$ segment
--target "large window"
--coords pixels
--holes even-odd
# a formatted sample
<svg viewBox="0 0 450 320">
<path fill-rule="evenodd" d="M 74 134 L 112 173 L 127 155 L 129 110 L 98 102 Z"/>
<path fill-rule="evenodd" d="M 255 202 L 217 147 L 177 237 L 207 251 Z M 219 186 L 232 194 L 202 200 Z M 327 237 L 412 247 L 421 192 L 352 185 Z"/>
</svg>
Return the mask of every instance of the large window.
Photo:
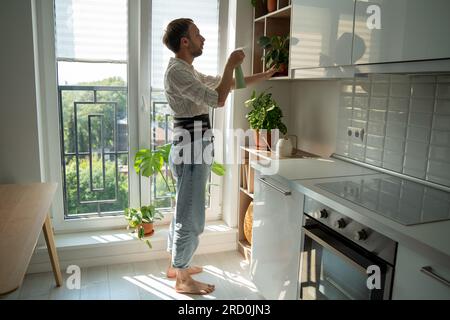
<svg viewBox="0 0 450 320">
<path fill-rule="evenodd" d="M 54 0 L 53 17 L 55 32 L 55 56 L 57 64 L 57 85 L 60 143 L 61 168 L 52 167 L 53 172 L 60 170 L 61 174 L 64 209 L 64 217 L 60 222 L 65 230 L 67 220 L 80 229 L 102 226 L 101 222 L 77 218 L 98 217 L 110 217 L 112 222 L 103 226 L 117 226 L 125 221 L 119 217 L 125 207 L 151 203 L 168 213 L 173 211 L 174 200 L 160 175 L 141 184 L 134 172 L 133 157 L 136 151 L 145 146 L 152 148 L 171 142 L 172 136 L 172 116 L 164 95 L 163 78 L 169 59 L 173 54 L 162 43 L 163 32 L 168 23 L 175 18 L 186 17 L 193 19 L 206 39 L 203 55 L 195 60 L 194 66 L 203 73 L 214 75 L 218 73 L 219 15 L 218 0 L 197 0 L 194 5 L 183 0 L 143 0 L 139 3 L 132 0 Z M 141 107 L 147 95 L 151 100 L 149 112 L 144 112 Z M 141 68 L 142 59 L 148 57 L 148 70 Z M 145 51 L 145 43 L 146 39 L 150 40 L 150 52 Z M 208 207 L 214 202 L 208 193 Z M 170 172 L 167 167 L 163 174 L 170 178 Z M 147 94 L 141 90 L 143 85 L 150 90 Z M 148 30 L 143 30 L 145 24 L 149 26 Z M 213 219 L 220 215 L 209 215 Z"/>
</svg>

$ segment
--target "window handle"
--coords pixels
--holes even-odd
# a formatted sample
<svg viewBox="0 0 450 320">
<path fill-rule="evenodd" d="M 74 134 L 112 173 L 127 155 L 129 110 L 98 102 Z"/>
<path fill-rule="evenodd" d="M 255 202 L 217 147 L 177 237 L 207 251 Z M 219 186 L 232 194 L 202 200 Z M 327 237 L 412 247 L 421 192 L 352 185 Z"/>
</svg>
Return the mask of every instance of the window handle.
<svg viewBox="0 0 450 320">
<path fill-rule="evenodd" d="M 143 112 L 147 112 L 147 110 L 144 96 L 143 94 L 141 97 L 142 104 L 141 102 L 141 111 Z"/>
</svg>

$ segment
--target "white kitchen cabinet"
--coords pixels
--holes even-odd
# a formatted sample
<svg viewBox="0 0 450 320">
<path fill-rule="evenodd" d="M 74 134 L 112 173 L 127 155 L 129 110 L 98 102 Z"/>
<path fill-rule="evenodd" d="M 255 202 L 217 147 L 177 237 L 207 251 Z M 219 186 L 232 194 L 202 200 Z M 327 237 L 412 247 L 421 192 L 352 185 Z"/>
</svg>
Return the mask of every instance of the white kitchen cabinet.
<svg viewBox="0 0 450 320">
<path fill-rule="evenodd" d="M 291 69 L 325 67 L 351 65 L 351 61 L 353 30 L 354 6 L 354 0 L 292 0 L 292 19 L 291 36 L 290 63 Z"/>
<path fill-rule="evenodd" d="M 250 268 L 252 279 L 259 291 L 266 299 L 281 300 L 297 299 L 297 288 L 301 234 L 301 224 L 303 205 L 303 195 L 290 189 L 284 180 L 277 176 L 263 176 L 256 170 L 255 175 L 255 184 L 252 237 L 251 268 Z"/>
<path fill-rule="evenodd" d="M 450 300 L 450 270 L 403 246 L 399 245 L 397 253 L 392 299 L 396 300 L 417 299 L 423 300 L 428 299 L 437 299 Z"/>
<path fill-rule="evenodd" d="M 359 64 L 411 61 L 430 59 L 450 58 L 450 43 L 448 35 L 450 28 L 449 14 L 450 10 L 450 1 L 446 0 L 364 0 L 356 0 L 354 37 L 352 63 Z"/>
</svg>

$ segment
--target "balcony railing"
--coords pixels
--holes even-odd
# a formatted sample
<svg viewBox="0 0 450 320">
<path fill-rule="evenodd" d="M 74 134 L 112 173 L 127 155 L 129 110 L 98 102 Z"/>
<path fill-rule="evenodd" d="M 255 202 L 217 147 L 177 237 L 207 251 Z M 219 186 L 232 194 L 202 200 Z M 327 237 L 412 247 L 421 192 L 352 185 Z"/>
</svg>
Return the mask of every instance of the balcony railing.
<svg viewBox="0 0 450 320">
<path fill-rule="evenodd" d="M 66 218 L 121 214 L 124 208 L 128 206 L 128 153 L 127 87 L 107 86 L 63 86 L 58 86 L 60 118 L 62 167 L 64 182 L 64 192 L 65 214 Z"/>
</svg>

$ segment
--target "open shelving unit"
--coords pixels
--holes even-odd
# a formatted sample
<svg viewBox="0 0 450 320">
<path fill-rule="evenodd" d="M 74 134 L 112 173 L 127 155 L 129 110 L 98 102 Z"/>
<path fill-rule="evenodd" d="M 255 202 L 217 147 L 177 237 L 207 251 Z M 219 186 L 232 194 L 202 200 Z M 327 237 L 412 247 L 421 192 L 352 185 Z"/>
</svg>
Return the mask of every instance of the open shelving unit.
<svg viewBox="0 0 450 320">
<path fill-rule="evenodd" d="M 261 36 L 266 36 L 270 37 L 276 35 L 290 35 L 291 15 L 291 0 L 277 0 L 277 10 L 269 13 L 267 10 L 266 2 L 261 1 L 257 1 L 254 11 L 253 18 L 253 53 L 252 57 L 253 61 L 252 66 L 252 73 L 254 74 L 266 71 L 263 59 L 265 53 L 263 48 L 259 46 L 258 41 Z M 288 79 L 290 76 L 275 76 L 270 80 L 281 79 Z"/>
<path fill-rule="evenodd" d="M 242 162 L 239 166 L 239 196 L 238 229 L 238 249 L 241 254 L 246 258 L 249 262 L 251 258 L 251 245 L 247 240 L 244 234 L 244 223 L 245 215 L 250 204 L 253 200 L 254 184 L 254 169 L 250 165 L 251 155 L 247 148 L 241 147 L 239 151 Z"/>
</svg>

